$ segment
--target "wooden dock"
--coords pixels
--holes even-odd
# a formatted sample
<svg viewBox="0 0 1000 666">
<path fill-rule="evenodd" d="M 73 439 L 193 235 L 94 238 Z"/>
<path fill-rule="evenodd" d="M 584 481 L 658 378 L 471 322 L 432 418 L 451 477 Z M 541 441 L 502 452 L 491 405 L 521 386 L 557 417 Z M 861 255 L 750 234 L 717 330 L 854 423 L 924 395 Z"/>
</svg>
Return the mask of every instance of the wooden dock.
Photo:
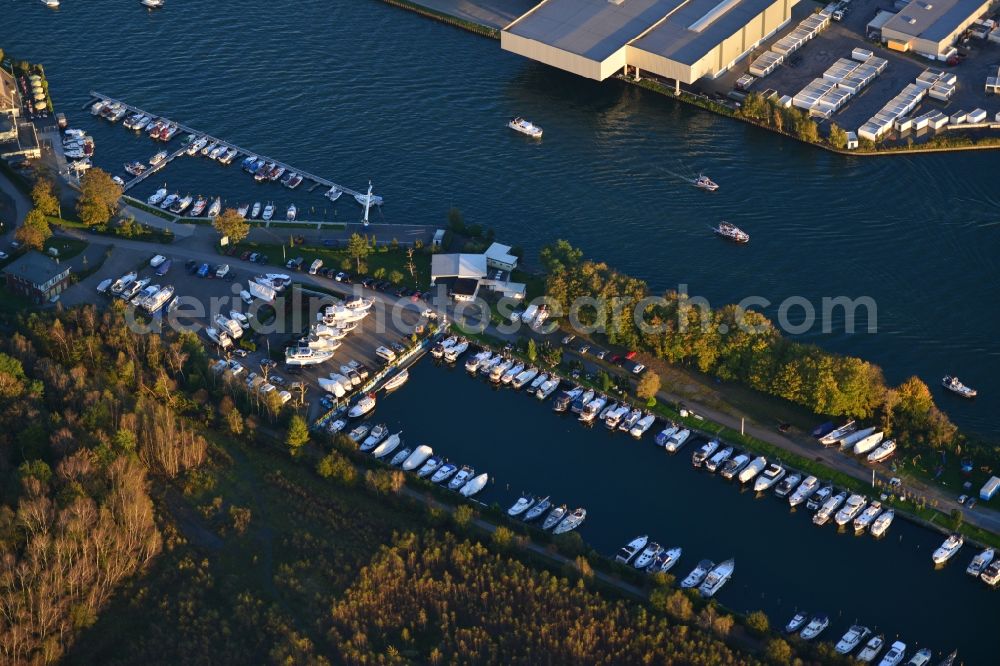
<svg viewBox="0 0 1000 666">
<path fill-rule="evenodd" d="M 233 148 L 238 151 L 237 156 L 234 160 L 251 155 L 285 168 L 286 172 L 294 172 L 302 176 L 304 181 L 310 181 L 314 184 L 307 190 L 311 192 L 319 187 L 329 189 L 335 187 L 351 197 L 357 197 L 366 194 L 338 184 L 330 180 L 294 167 L 288 164 L 234 144 L 165 117 L 152 113 L 131 105 L 123 101 L 91 90 L 91 99 L 83 108 L 88 109 L 97 101 L 120 104 L 131 113 L 140 114 L 159 119 L 177 126 L 180 131 L 199 137 L 204 137 L 209 143 L 215 142 L 229 148 Z M 167 159 L 126 183 L 123 189 L 127 192 L 131 188 L 162 169 L 176 158 L 185 153 L 186 145 L 169 154 Z"/>
</svg>

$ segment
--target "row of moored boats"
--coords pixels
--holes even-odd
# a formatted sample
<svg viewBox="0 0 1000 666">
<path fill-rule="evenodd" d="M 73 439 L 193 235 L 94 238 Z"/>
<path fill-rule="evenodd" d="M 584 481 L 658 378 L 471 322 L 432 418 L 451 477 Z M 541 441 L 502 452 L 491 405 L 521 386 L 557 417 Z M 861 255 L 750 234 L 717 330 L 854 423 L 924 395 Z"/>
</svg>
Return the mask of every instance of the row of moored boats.
<svg viewBox="0 0 1000 666">
<path fill-rule="evenodd" d="M 616 556 L 617 561 L 651 573 L 668 572 L 676 565 L 682 554 L 682 547 L 667 548 L 650 539 L 646 534 L 635 538 L 621 548 Z M 703 597 L 713 597 L 731 578 L 735 570 L 735 560 L 731 558 L 719 563 L 706 559 L 699 561 L 695 568 L 681 581 L 680 586 L 685 589 L 697 589 Z"/>
</svg>

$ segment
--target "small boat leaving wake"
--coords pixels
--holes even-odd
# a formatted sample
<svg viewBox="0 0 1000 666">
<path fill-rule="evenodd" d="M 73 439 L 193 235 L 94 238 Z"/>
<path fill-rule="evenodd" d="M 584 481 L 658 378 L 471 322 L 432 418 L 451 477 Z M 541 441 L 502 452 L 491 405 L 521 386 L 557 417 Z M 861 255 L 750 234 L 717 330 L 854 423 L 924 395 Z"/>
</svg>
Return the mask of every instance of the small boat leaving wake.
<svg viewBox="0 0 1000 666">
<path fill-rule="evenodd" d="M 700 174 L 697 178 L 691 181 L 694 186 L 707 191 L 713 192 L 719 189 L 719 185 L 708 177 L 702 174 Z"/>
<path fill-rule="evenodd" d="M 738 227 L 732 224 L 725 222 L 721 222 L 714 230 L 716 234 L 728 240 L 742 244 L 749 242 L 750 236 Z"/>
</svg>

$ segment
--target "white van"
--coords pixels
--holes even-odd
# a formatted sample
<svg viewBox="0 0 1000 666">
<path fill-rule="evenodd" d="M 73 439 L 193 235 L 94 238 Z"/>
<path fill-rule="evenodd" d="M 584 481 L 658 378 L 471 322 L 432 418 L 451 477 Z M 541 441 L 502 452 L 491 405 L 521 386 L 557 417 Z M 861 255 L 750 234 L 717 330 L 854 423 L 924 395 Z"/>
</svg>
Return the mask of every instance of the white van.
<svg viewBox="0 0 1000 666">
<path fill-rule="evenodd" d="M 216 269 L 215 276 L 220 279 L 225 277 L 228 273 L 230 269 L 229 264 L 222 264 Z"/>
<path fill-rule="evenodd" d="M 307 274 L 316 275 L 319 270 L 323 265 L 323 261 L 320 259 L 315 259 L 311 264 Z"/>
</svg>

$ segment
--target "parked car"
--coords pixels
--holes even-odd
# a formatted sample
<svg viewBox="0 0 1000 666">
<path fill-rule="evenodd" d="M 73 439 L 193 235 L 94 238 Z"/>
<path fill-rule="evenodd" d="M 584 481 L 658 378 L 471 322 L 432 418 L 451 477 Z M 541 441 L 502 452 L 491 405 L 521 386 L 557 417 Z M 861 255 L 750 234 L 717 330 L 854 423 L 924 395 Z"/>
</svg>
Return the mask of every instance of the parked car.
<svg viewBox="0 0 1000 666">
<path fill-rule="evenodd" d="M 248 350 L 238 348 L 233 350 L 233 355 L 240 358 L 245 358 L 248 354 Z"/>
<path fill-rule="evenodd" d="M 0 260 L 4 260 L 8 258 L 9 256 L 8 254 L 2 251 L 0 251 Z"/>
<path fill-rule="evenodd" d="M 563 345 L 568 345 L 575 340 L 576 336 L 574 334 L 570 334 L 563 337 L 562 342 Z"/>
<path fill-rule="evenodd" d="M 632 373 L 638 375 L 642 374 L 645 370 L 646 369 L 644 365 L 642 364 L 636 364 L 632 369 Z"/>
<path fill-rule="evenodd" d="M 630 360 L 634 359 L 638 352 L 634 351 L 630 351 L 625 354 L 625 358 L 629 360 Z"/>
<path fill-rule="evenodd" d="M 249 258 L 251 254 L 250 251 L 245 251 L 241 253 L 240 258 L 240 259 L 245 261 Z"/>
<path fill-rule="evenodd" d="M 254 252 L 250 254 L 248 258 L 250 262 L 254 263 L 256 262 L 259 255 L 258 253 Z"/>
<path fill-rule="evenodd" d="M 203 278 L 207 276 L 209 272 L 209 268 L 210 268 L 208 263 L 204 263 L 200 265 L 197 271 L 197 276 Z"/>
</svg>

